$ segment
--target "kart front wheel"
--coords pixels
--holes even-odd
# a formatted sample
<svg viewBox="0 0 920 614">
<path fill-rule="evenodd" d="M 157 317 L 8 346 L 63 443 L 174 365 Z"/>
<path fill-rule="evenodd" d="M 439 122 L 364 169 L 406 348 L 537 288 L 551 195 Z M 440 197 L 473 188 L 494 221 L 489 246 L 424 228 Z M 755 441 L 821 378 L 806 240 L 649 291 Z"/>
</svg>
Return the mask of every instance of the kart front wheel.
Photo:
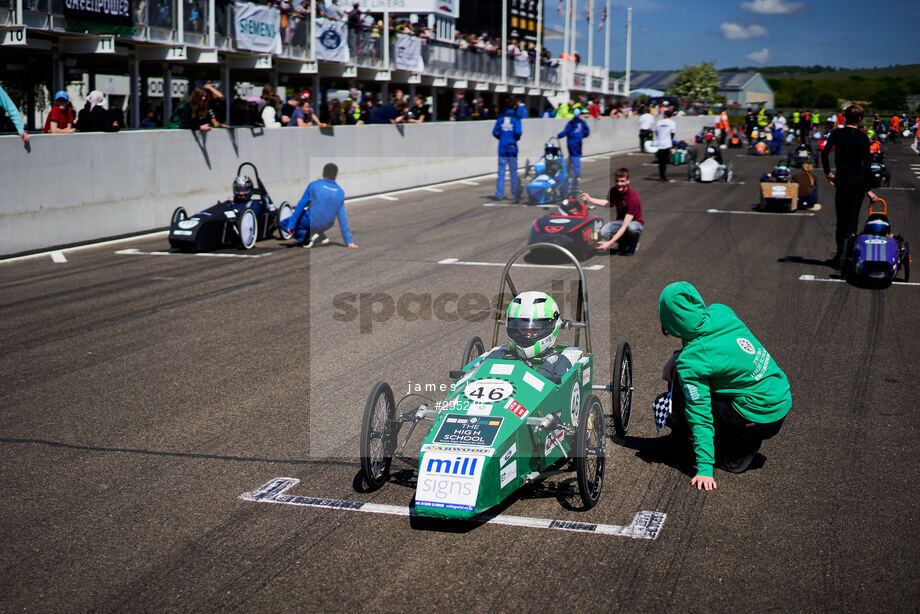
<svg viewBox="0 0 920 614">
<path fill-rule="evenodd" d="M 282 222 L 293 215 L 293 209 L 289 203 L 286 201 L 280 205 L 278 212 L 278 227 L 280 238 L 283 240 L 290 240 L 293 235 L 292 231 L 283 229 Z"/>
<path fill-rule="evenodd" d="M 362 472 L 366 484 L 371 491 L 379 489 L 387 480 L 396 444 L 397 426 L 395 422 L 395 404 L 392 388 L 385 382 L 380 382 L 371 391 L 365 406 L 360 443 L 360 456 Z"/>
<path fill-rule="evenodd" d="M 478 336 L 475 336 L 469 340 L 462 356 L 461 370 L 475 358 L 483 354 L 484 352 L 484 345 L 482 341 Z"/>
<path fill-rule="evenodd" d="M 585 509 L 589 509 L 595 506 L 599 499 L 601 494 L 605 464 L 606 446 L 606 430 L 601 402 L 596 395 L 589 395 L 580 411 L 579 421 L 576 433 L 576 442 L 575 459 L 578 490 Z"/>
<path fill-rule="evenodd" d="M 181 207 L 177 207 L 173 212 L 171 218 L 171 227 L 175 227 L 179 222 L 188 219 L 188 216 L 185 208 Z"/>
<path fill-rule="evenodd" d="M 619 346 L 615 357 L 612 390 L 612 406 L 614 428 L 617 436 L 624 438 L 630 424 L 631 412 L 631 405 L 633 389 L 633 365 L 630 345 L 624 341 Z"/>
<path fill-rule="evenodd" d="M 238 217 L 237 222 L 237 228 L 243 249 L 249 250 L 255 245 L 258 235 L 258 222 L 255 214 L 253 210 L 247 208 L 242 211 Z"/>
</svg>

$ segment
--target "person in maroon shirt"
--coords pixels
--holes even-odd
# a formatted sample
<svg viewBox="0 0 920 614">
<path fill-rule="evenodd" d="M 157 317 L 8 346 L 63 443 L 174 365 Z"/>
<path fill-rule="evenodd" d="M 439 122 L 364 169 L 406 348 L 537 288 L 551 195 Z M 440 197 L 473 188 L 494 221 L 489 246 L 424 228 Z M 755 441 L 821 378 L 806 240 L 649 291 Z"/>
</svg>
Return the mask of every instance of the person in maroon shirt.
<svg viewBox="0 0 920 614">
<path fill-rule="evenodd" d="M 64 91 L 58 91 L 55 95 L 54 105 L 51 110 L 46 120 L 43 131 L 45 133 L 71 133 L 75 132 L 74 121 L 75 121 L 74 114 L 69 102 L 68 94 Z"/>
<path fill-rule="evenodd" d="M 592 198 L 588 193 L 582 193 L 581 198 L 583 202 L 601 206 L 615 207 L 617 212 L 616 220 L 605 225 L 598 234 L 605 239 L 598 242 L 597 249 L 601 251 L 608 250 L 616 243 L 619 253 L 626 255 L 633 255 L 638 248 L 640 238 L 644 224 L 639 196 L 629 185 L 629 171 L 625 168 L 619 168 L 614 172 L 615 184 L 610 188 L 607 200 Z"/>
</svg>

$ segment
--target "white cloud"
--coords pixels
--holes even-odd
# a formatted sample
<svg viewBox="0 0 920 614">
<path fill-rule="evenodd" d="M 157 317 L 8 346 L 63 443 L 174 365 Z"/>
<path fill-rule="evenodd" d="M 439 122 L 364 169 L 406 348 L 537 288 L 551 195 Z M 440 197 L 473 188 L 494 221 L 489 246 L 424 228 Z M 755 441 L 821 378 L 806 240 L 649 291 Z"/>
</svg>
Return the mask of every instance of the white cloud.
<svg viewBox="0 0 920 614">
<path fill-rule="evenodd" d="M 765 47 L 758 51 L 752 52 L 746 55 L 745 57 L 750 60 L 759 64 L 766 64 L 770 58 L 769 50 Z"/>
<path fill-rule="evenodd" d="M 805 2 L 787 2 L 784 0 L 753 0 L 752 2 L 741 2 L 741 8 L 756 13 L 774 15 L 794 13 L 805 8 Z"/>
<path fill-rule="evenodd" d="M 723 35 L 726 39 L 743 40 L 767 36 L 768 32 L 764 27 L 756 24 L 746 27 L 734 22 L 727 22 L 720 25 Z"/>
</svg>

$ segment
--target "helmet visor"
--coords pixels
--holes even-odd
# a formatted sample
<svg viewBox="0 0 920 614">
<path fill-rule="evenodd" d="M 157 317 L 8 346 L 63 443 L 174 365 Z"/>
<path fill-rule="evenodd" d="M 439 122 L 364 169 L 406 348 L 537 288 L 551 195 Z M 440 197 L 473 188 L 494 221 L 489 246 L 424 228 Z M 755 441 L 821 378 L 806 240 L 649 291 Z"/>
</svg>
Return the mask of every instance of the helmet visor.
<svg viewBox="0 0 920 614">
<path fill-rule="evenodd" d="M 556 320 L 552 318 L 541 318 L 537 319 L 525 318 L 509 318 L 507 326 L 507 331 L 510 338 L 519 346 L 525 348 L 533 346 L 540 340 L 552 333 L 555 328 Z"/>
</svg>

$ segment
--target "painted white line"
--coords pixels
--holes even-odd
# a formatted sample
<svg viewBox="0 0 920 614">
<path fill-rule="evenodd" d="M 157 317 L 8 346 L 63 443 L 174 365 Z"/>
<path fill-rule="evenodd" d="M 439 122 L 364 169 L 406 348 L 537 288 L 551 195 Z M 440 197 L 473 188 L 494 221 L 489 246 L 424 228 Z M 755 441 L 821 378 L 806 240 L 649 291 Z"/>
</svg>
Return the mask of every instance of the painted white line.
<svg viewBox="0 0 920 614">
<path fill-rule="evenodd" d="M 546 529 L 654 540 L 660 533 L 666 518 L 666 513 L 650 511 L 639 511 L 635 516 L 631 524 L 627 526 L 600 524 L 576 521 L 515 516 L 502 514 L 492 515 L 485 513 L 472 518 L 468 522 L 542 529 Z M 414 509 L 406 506 L 399 506 L 333 499 L 286 495 L 283 493 L 298 484 L 301 480 L 294 478 L 275 478 L 254 491 L 242 494 L 239 498 L 246 501 L 278 504 L 334 510 L 360 512 L 410 517 L 421 517 Z"/>
<path fill-rule="evenodd" d="M 422 190 L 431 192 L 440 193 L 444 192 L 444 190 L 438 188 L 432 187 L 428 186 L 430 187 L 425 187 L 419 188 Z"/>
<path fill-rule="evenodd" d="M 479 184 L 478 182 L 466 180 L 462 180 L 457 182 L 463 184 L 467 185 L 478 186 Z"/>
<path fill-rule="evenodd" d="M 518 203 L 499 203 L 487 202 L 482 204 L 485 207 L 509 207 L 532 208 L 554 209 L 558 207 L 558 205 L 547 204 L 535 205 L 529 205 Z"/>
<path fill-rule="evenodd" d="M 447 258 L 438 262 L 438 264 L 450 264 L 476 266 L 487 266 L 504 267 L 506 263 L 488 262 L 462 261 L 456 258 Z M 542 268 L 575 269 L 574 265 L 547 265 L 524 263 L 514 263 L 512 267 L 533 268 Z M 582 269 L 586 271 L 594 271 L 604 269 L 604 265 L 599 264 L 583 266 Z"/>
<path fill-rule="evenodd" d="M 122 255 L 140 255 L 163 256 L 184 256 L 207 257 L 230 258 L 258 258 L 271 255 L 272 252 L 266 252 L 258 254 L 242 254 L 220 253 L 198 252 L 175 252 L 159 251 L 143 252 L 133 248 L 116 251 L 115 254 Z"/>
<path fill-rule="evenodd" d="M 62 251 L 54 251 L 50 253 L 53 263 L 65 263 L 68 261 Z"/>
<path fill-rule="evenodd" d="M 804 281 L 829 282 L 842 283 L 846 283 L 846 280 L 839 278 L 819 278 L 814 275 L 804 274 L 799 277 L 799 280 Z M 896 280 L 892 282 L 892 286 L 920 286 L 920 283 L 912 282 L 905 282 Z"/>
<path fill-rule="evenodd" d="M 398 201 L 399 199 L 395 197 L 387 195 L 378 195 L 379 198 L 389 201 Z"/>
<path fill-rule="evenodd" d="M 913 187 L 879 187 L 877 188 L 873 188 L 873 190 L 889 190 L 910 191 L 914 191 L 917 189 Z"/>
<path fill-rule="evenodd" d="M 132 241 L 164 236 L 168 235 L 168 231 L 157 232 L 101 242 L 54 250 L 0 260 L 0 264 L 17 261 L 41 257 L 50 256 L 55 252 L 63 253 L 107 246 Z"/>
<path fill-rule="evenodd" d="M 752 215 L 766 215 L 790 217 L 797 216 L 813 216 L 816 214 L 812 212 L 772 212 L 750 211 L 734 211 L 726 210 L 708 209 L 706 213 L 723 214 Z"/>
</svg>

